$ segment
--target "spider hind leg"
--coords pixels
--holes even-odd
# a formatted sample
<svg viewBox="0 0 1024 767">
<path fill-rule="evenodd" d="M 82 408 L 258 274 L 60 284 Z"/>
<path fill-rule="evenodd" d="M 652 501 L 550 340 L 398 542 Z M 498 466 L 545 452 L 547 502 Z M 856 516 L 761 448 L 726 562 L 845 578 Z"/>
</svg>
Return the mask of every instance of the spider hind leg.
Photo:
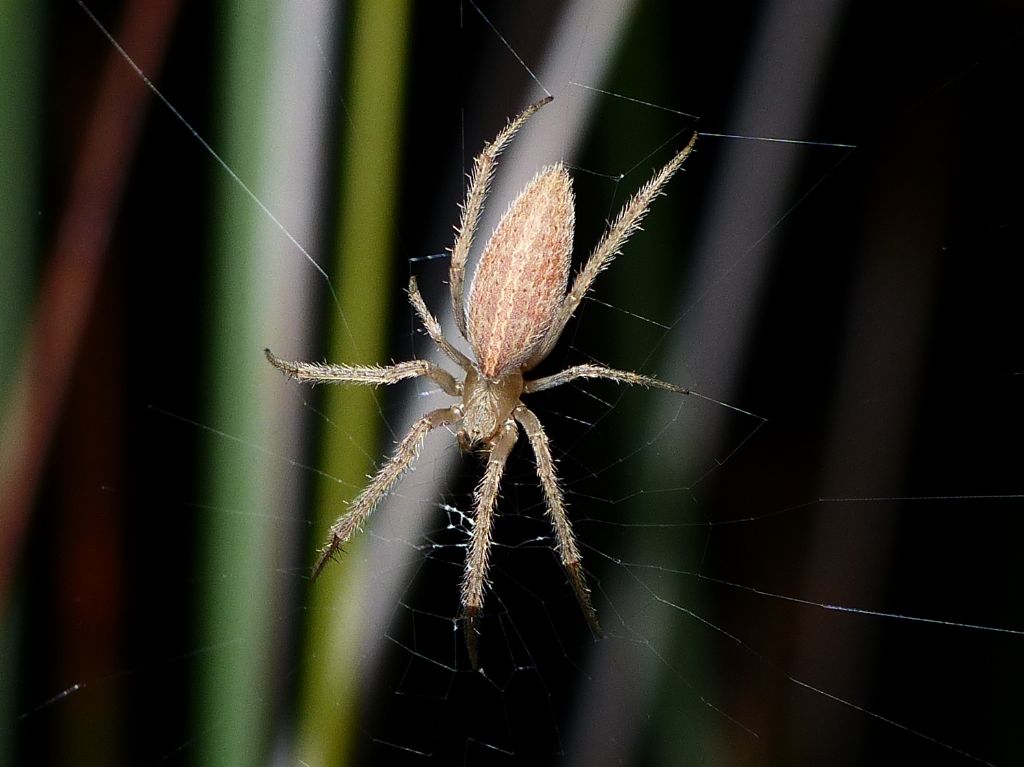
<svg viewBox="0 0 1024 767">
<path fill-rule="evenodd" d="M 336 561 L 341 551 L 342 541 L 332 536 L 326 545 L 318 551 L 318 556 L 311 573 L 310 580 L 316 581 L 328 562 Z"/>
</svg>

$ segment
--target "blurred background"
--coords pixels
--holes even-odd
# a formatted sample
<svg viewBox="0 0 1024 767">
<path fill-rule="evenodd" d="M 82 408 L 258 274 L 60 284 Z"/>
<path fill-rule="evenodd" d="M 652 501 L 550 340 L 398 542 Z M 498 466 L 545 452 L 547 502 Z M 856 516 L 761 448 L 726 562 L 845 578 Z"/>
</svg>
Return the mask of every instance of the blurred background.
<svg viewBox="0 0 1024 767">
<path fill-rule="evenodd" d="M 644 0 L 385 2 L 0 1 L 0 765 L 271 764 L 698 764 L 1020 763 L 1024 633 L 1020 544 L 1024 361 L 1019 304 L 1024 152 L 1013 133 L 1024 53 L 1024 8 L 1015 2 L 855 3 L 782 0 L 723 5 Z M 415 325 L 403 291 L 413 274 L 451 334 L 446 249 L 473 154 L 544 88 L 556 96 L 505 155 L 478 242 L 537 167 L 561 158 L 573 168 L 577 198 L 576 259 L 582 259 L 626 198 L 698 130 L 698 149 L 537 374 L 592 360 L 689 385 L 706 399 L 582 382 L 530 400 L 551 436 L 606 638 L 591 638 L 556 559 L 526 440 L 515 449 L 504 484 L 478 674 L 469 667 L 458 620 L 458 583 L 479 459 L 460 455 L 450 434 L 433 434 L 415 469 L 316 585 L 307 574 L 327 527 L 418 415 L 447 401 L 428 381 L 383 390 L 313 389 L 285 381 L 262 357 L 267 345 L 283 357 L 373 364 L 434 354 Z"/>
</svg>

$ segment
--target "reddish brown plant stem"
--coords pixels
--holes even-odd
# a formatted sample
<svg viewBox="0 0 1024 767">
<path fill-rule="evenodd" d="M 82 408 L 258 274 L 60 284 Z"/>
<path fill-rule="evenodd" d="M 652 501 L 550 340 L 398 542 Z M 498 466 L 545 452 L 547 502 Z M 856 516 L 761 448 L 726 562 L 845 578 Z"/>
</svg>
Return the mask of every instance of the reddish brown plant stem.
<svg viewBox="0 0 1024 767">
<path fill-rule="evenodd" d="M 96 292 L 132 158 L 137 147 L 143 114 L 149 99 L 149 89 L 114 48 L 110 49 L 103 66 L 93 108 L 85 126 L 73 168 L 67 201 L 56 232 L 8 402 L 0 438 L 0 497 L 2 504 L 0 531 L 0 615 L 5 612 L 10 586 L 38 484 L 67 392 Z M 161 66 L 179 4 L 176 0 L 141 0 L 126 3 L 116 38 L 151 78 Z"/>
</svg>

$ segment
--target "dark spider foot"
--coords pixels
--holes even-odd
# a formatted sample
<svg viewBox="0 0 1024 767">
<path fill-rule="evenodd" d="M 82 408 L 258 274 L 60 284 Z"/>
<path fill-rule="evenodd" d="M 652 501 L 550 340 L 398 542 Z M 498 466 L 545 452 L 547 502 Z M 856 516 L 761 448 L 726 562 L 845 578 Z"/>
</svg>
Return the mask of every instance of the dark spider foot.
<svg viewBox="0 0 1024 767">
<path fill-rule="evenodd" d="M 586 584 L 582 569 L 579 562 L 565 564 L 566 571 L 580 607 L 594 636 L 599 639 L 603 637 L 603 632 L 598 621 L 597 615 L 590 598 L 590 591 Z"/>
<path fill-rule="evenodd" d="M 474 607 L 467 607 L 463 615 L 465 642 L 471 665 L 475 671 L 479 671 L 478 642 L 479 634 L 477 624 L 478 608 Z"/>
<path fill-rule="evenodd" d="M 268 347 L 263 350 L 266 358 L 273 366 L 280 370 L 289 378 L 298 380 L 298 370 L 295 365 L 274 355 Z"/>
<path fill-rule="evenodd" d="M 339 552 L 343 540 L 337 536 L 333 536 L 326 546 L 320 550 L 318 558 L 313 568 L 311 576 L 311 581 L 316 581 L 327 563 L 334 560 Z"/>
</svg>

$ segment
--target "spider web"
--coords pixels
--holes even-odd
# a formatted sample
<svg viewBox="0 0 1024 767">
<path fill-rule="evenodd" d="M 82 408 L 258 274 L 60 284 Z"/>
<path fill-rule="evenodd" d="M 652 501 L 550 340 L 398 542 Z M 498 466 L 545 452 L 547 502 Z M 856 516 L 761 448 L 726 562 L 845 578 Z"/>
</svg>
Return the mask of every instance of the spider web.
<svg viewBox="0 0 1024 767">
<path fill-rule="evenodd" d="M 301 426 L 351 442 L 368 474 L 415 415 L 448 402 L 429 382 L 408 382 L 374 395 L 373 418 L 380 445 L 328 411 L 321 394 L 274 379 L 274 400 L 295 426 L 287 433 L 244 432 L 202 414 L 203 372 L 189 385 L 169 368 L 167 350 L 201 334 L 194 271 L 178 268 L 152 234 L 201 216 L 203 175 L 223 172 L 172 115 L 153 111 L 149 151 L 183 165 L 173 180 L 167 164 L 140 164 L 138 189 L 161 189 L 158 205 L 133 204 L 126 215 L 160 256 L 118 269 L 133 296 L 121 310 L 155 340 L 130 360 L 129 442 L 142 448 L 129 478 L 87 468 L 89 492 L 122 499 L 142 519 L 126 527 L 125 583 L 141 582 L 126 620 L 124 647 L 87 666 L 76 657 L 42 674 L 61 648 L 55 627 L 85 637 L 105 598 L 82 585 L 77 624 L 36 617 L 21 603 L 23 668 L 12 735 L 16 754 L 56 763 L 90 715 L 146 699 L 121 725 L 123 759 L 141 763 L 194 762 L 239 721 L 233 710 L 197 718 L 192 688 L 201 663 L 229 666 L 271 637 L 251 707 L 265 724 L 253 758 L 291 764 L 324 763 L 301 733 L 313 674 L 355 760 L 417 763 L 860 762 L 879 757 L 935 764 L 1016 764 L 1024 750 L 1016 725 L 1023 619 L 1017 585 L 1022 360 L 1016 294 L 1020 238 L 1019 151 L 1003 134 L 1024 19 L 1005 7 L 905 10 L 765 4 L 736 13 L 642 3 L 629 25 L 597 4 L 573 6 L 575 30 L 560 47 L 548 40 L 562 20 L 551 10 L 517 13 L 490 3 L 453 3 L 435 18 L 415 13 L 407 107 L 417 128 L 405 138 L 411 173 L 392 221 L 400 263 L 389 293 L 414 274 L 434 310 L 445 306 L 446 256 L 463 170 L 507 116 L 547 88 L 558 96 L 505 157 L 488 211 L 494 217 L 541 163 L 563 158 L 572 166 L 578 200 L 576 258 L 581 259 L 623 201 L 697 129 L 698 149 L 624 253 L 601 278 L 540 375 L 586 360 L 657 375 L 703 394 L 690 398 L 588 381 L 530 399 L 550 435 L 605 636 L 592 639 L 556 558 L 528 444 L 520 439 L 504 476 L 481 642 L 481 672 L 470 669 L 456 615 L 474 485 L 483 467 L 442 430 L 324 584 L 307 584 L 317 481 L 359 488 L 320 460 Z M 250 578 L 230 569 L 197 576 L 205 517 L 238 531 L 270 521 L 283 531 L 258 571 L 274 596 L 258 632 L 216 612 L 195 618 L 206 581 Z M 261 343 L 306 343 L 302 324 L 342 315 L 343 332 L 354 332 L 315 222 L 306 230 L 253 184 L 269 244 L 301 277 L 266 298 L 285 302 L 298 328 Z M 304 29 L 306 59 L 345 121 L 353 121 L 326 34 Z M 196 443 L 209 440 L 228 456 L 235 497 L 206 496 L 196 477 Z M 388 355 L 396 360 L 432 354 L 407 307 L 397 300 Z M 160 85 L 184 119 L 203 111 L 184 67 Z M 308 627 L 357 622 L 355 643 L 334 654 Z M 256 507 L 246 487 L 286 482 L 286 507 Z M 239 397 L 274 372 L 253 354 L 237 372 Z M 45 574 L 44 544 L 59 522 L 41 514 L 30 571 Z M 316 601 L 313 593 L 349 578 L 355 585 L 337 602 Z M 170 304 L 180 308 L 172 331 L 153 318 Z M 812 37 L 801 61 L 789 35 Z M 85 37 L 95 29 L 80 17 L 70 23 Z M 587 67 L 604 50 L 609 71 Z M 216 152 L 215 130 L 195 126 Z M 202 370 L 198 354 L 185 351 L 184 364 Z M 41 506 L 60 506 L 50 489 Z M 454 150 L 435 150 L 443 134 Z"/>
</svg>

